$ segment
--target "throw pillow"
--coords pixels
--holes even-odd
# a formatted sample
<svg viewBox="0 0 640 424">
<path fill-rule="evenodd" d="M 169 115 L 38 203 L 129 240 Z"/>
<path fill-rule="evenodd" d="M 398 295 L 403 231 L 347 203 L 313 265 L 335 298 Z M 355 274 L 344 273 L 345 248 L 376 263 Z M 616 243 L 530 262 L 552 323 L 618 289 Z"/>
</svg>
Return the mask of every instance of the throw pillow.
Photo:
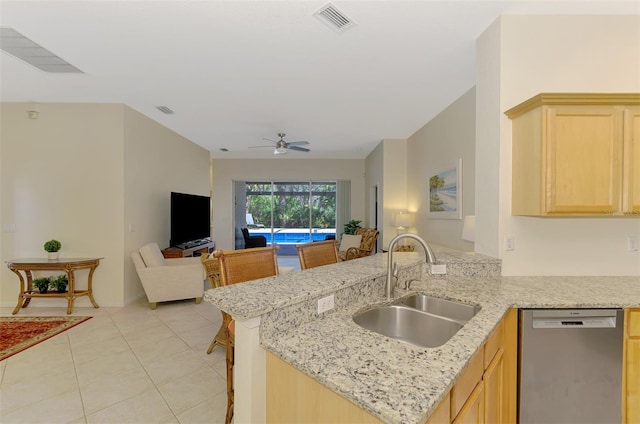
<svg viewBox="0 0 640 424">
<path fill-rule="evenodd" d="M 147 267 L 153 267 L 162 266 L 166 265 L 165 260 L 157 244 L 155 243 L 151 243 L 142 247 L 139 252 L 144 262 Z"/>
<path fill-rule="evenodd" d="M 352 247 L 359 248 L 360 246 L 362 236 L 360 235 L 354 235 L 344 234 L 342 237 L 341 242 L 339 247 L 339 251 L 345 251 Z"/>
</svg>

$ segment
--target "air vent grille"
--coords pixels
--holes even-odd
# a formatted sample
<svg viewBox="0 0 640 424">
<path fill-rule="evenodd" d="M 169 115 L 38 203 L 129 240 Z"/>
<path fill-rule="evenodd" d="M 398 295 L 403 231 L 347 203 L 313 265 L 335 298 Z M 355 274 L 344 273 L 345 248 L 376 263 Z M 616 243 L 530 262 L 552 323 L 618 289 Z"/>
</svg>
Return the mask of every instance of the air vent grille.
<svg viewBox="0 0 640 424">
<path fill-rule="evenodd" d="M 8 27 L 0 27 L 0 49 L 29 64 L 45 72 L 58 73 L 84 73 L 77 68 L 13 29 Z"/>
<path fill-rule="evenodd" d="M 314 14 L 315 17 L 337 32 L 343 32 L 348 29 L 354 26 L 355 24 L 351 19 L 346 16 L 343 12 L 338 9 L 331 3 L 328 3 L 324 6 Z"/>
<path fill-rule="evenodd" d="M 176 114 L 175 113 L 173 110 L 166 106 L 160 105 L 162 106 L 156 106 L 157 109 L 163 113 L 168 115 L 172 114 Z"/>
</svg>

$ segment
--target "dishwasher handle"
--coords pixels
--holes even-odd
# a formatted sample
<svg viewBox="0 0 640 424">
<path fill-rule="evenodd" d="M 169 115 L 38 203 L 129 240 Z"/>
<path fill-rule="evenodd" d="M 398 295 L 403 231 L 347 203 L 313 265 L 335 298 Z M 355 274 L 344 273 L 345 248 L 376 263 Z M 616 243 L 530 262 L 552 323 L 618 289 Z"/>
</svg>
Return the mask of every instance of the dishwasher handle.
<svg viewBox="0 0 640 424">
<path fill-rule="evenodd" d="M 617 310 L 544 310 L 533 311 L 532 318 L 532 325 L 534 329 L 556 329 L 561 328 L 565 329 L 574 328 L 616 328 L 616 316 Z"/>
</svg>

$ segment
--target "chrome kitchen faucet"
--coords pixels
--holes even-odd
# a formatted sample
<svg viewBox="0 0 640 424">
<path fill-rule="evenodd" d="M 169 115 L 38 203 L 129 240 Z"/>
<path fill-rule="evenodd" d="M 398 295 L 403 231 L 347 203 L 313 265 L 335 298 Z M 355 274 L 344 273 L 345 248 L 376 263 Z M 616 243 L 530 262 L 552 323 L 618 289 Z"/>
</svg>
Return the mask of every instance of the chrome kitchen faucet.
<svg viewBox="0 0 640 424">
<path fill-rule="evenodd" d="M 393 256 L 393 252 L 396 245 L 399 240 L 405 238 L 410 238 L 419 242 L 422 246 L 426 255 L 426 263 L 435 263 L 436 261 L 435 255 L 427 244 L 428 243 L 416 234 L 406 233 L 404 234 L 400 234 L 393 238 L 389 244 L 388 253 L 387 276 L 385 291 L 386 296 L 388 300 L 392 299 L 394 290 L 393 279 L 397 277 L 397 273 L 394 269 Z"/>
</svg>

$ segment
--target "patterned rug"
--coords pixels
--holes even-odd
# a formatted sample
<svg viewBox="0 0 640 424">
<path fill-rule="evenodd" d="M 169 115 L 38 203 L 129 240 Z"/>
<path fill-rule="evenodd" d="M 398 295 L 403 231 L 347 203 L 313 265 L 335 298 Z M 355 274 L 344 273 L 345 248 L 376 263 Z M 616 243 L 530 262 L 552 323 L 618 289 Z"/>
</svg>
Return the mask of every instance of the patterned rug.
<svg viewBox="0 0 640 424">
<path fill-rule="evenodd" d="M 50 338 L 91 318 L 92 317 L 78 317 L 74 316 L 60 317 L 15 317 L 0 317 L 0 361 L 4 360 L 11 356 Z"/>
</svg>

